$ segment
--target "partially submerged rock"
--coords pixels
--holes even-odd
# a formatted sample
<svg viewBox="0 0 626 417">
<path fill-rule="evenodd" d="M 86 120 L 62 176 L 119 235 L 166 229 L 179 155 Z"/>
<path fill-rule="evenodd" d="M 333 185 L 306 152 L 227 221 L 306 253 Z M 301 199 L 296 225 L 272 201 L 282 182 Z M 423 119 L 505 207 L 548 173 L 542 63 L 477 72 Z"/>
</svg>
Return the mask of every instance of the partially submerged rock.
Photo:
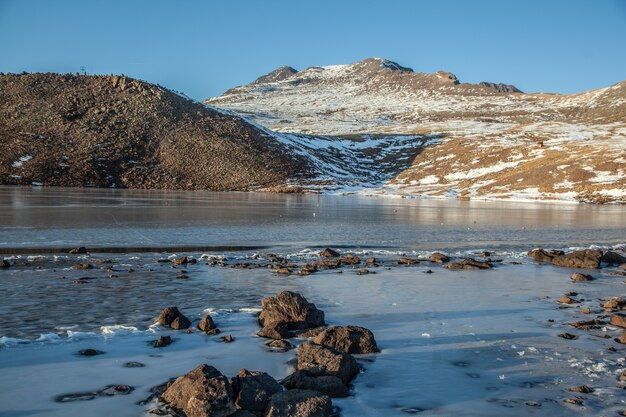
<svg viewBox="0 0 626 417">
<path fill-rule="evenodd" d="M 197 326 L 198 329 L 206 333 L 213 333 L 217 328 L 211 316 L 207 314 L 206 316 L 201 319 Z"/>
<path fill-rule="evenodd" d="M 456 270 L 460 269 L 473 270 L 489 269 L 493 267 L 492 263 L 485 261 L 478 261 L 472 258 L 467 258 L 459 262 L 451 262 L 444 266 L 449 269 Z"/>
<path fill-rule="evenodd" d="M 162 395 L 163 400 L 176 410 L 184 413 L 188 417 L 226 417 L 236 412 L 231 384 L 225 376 L 215 368 L 206 364 L 202 364 L 193 370 L 175 380 Z"/>
<path fill-rule="evenodd" d="M 326 248 L 318 254 L 321 256 L 324 257 L 339 257 L 340 255 L 340 253 L 330 248 Z"/>
<path fill-rule="evenodd" d="M 379 352 L 376 341 L 372 332 L 365 328 L 357 326 L 332 326 L 327 328 L 313 339 L 315 343 L 329 347 L 341 352 L 353 354 L 362 354 Z"/>
<path fill-rule="evenodd" d="M 284 320 L 280 320 L 282 321 L 268 323 L 256 334 L 261 337 L 275 339 L 279 340 L 282 339 L 289 338 L 290 336 L 288 325 Z"/>
<path fill-rule="evenodd" d="M 157 320 L 158 323 L 165 326 L 168 326 L 176 330 L 188 328 L 192 323 L 179 311 L 177 307 L 165 307 L 161 312 Z"/>
<path fill-rule="evenodd" d="M 610 320 L 610 324 L 616 326 L 624 328 L 626 328 L 626 315 L 616 313 L 611 315 Z"/>
<path fill-rule="evenodd" d="M 259 323 L 263 326 L 270 323 L 276 323 L 282 321 L 287 323 L 288 329 L 293 330 L 313 328 L 325 325 L 323 311 L 319 310 L 314 304 L 307 301 L 302 295 L 288 291 L 284 291 L 273 297 L 267 297 L 262 300 L 262 310 L 259 316 Z"/>
<path fill-rule="evenodd" d="M 312 376 L 306 371 L 302 370 L 292 373 L 280 382 L 284 386 L 288 389 L 303 389 L 316 391 L 334 398 L 341 398 L 349 396 L 349 389 L 338 376 Z"/>
<path fill-rule="evenodd" d="M 611 251 L 606 251 L 602 256 L 601 261 L 605 263 L 610 265 L 625 264 L 626 262 L 626 257 L 615 252 Z"/>
<path fill-rule="evenodd" d="M 430 257 L 430 261 L 441 264 L 446 263 L 450 261 L 449 257 L 443 254 L 438 252 L 433 252 Z"/>
<path fill-rule="evenodd" d="M 1 261 L 0 262 L 0 268 L 9 268 L 11 265 L 9 261 L 7 260 L 3 260 Z"/>
<path fill-rule="evenodd" d="M 413 258 L 405 257 L 400 257 L 398 261 L 398 264 L 405 265 L 409 265 L 418 264 L 419 262 L 419 260 Z"/>
<path fill-rule="evenodd" d="M 305 370 L 309 375 L 316 376 L 320 376 L 327 375 L 339 377 L 346 386 L 358 372 L 358 366 L 355 359 L 351 355 L 337 351 L 331 348 L 308 341 L 299 346 L 297 352 L 297 370 Z"/>
<path fill-rule="evenodd" d="M 602 251 L 591 249 L 576 251 L 566 254 L 561 251 L 552 251 L 548 252 L 542 249 L 530 250 L 528 254 L 533 257 L 534 260 L 541 262 L 549 262 L 555 265 L 569 268 L 588 269 L 596 269 L 600 267 L 603 255 Z"/>
<path fill-rule="evenodd" d="M 574 282 L 584 282 L 593 280 L 593 278 L 591 275 L 587 274 L 579 273 L 580 272 L 576 272 L 572 274 L 571 279 Z"/>
<path fill-rule="evenodd" d="M 328 417 L 332 415 L 332 403 L 329 397 L 316 391 L 295 389 L 275 394 L 271 399 L 264 417 Z"/>
<path fill-rule="evenodd" d="M 233 390 L 236 408 L 258 413 L 262 413 L 266 408 L 272 396 L 277 393 L 283 391 L 283 387 L 273 378 L 269 374 L 262 372 L 249 371 L 245 369 L 241 369 L 236 377 L 231 379 L 231 383 Z"/>
<path fill-rule="evenodd" d="M 173 339 L 169 336 L 159 336 L 159 338 L 152 343 L 155 348 L 160 348 L 165 347 L 173 343 Z"/>
<path fill-rule="evenodd" d="M 341 262 L 346 265 L 355 265 L 359 263 L 360 263 L 360 258 L 352 254 L 348 254 L 348 255 L 340 257 Z"/>
</svg>

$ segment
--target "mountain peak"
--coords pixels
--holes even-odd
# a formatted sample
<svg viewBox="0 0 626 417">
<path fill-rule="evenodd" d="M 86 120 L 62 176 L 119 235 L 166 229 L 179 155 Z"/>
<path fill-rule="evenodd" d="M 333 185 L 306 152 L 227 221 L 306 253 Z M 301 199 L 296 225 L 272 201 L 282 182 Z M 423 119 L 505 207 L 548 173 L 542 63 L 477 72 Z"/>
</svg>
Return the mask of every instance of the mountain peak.
<svg viewBox="0 0 626 417">
<path fill-rule="evenodd" d="M 297 70 L 289 66 L 282 66 L 271 72 L 256 79 L 252 84 L 270 83 L 273 82 L 281 81 L 299 72 Z"/>
<path fill-rule="evenodd" d="M 354 66 L 363 66 L 369 69 L 376 69 L 374 68 L 383 69 L 389 69 L 393 71 L 410 72 L 415 72 L 410 68 L 401 66 L 401 65 L 393 61 L 387 59 L 374 57 L 365 59 L 352 64 Z"/>
</svg>

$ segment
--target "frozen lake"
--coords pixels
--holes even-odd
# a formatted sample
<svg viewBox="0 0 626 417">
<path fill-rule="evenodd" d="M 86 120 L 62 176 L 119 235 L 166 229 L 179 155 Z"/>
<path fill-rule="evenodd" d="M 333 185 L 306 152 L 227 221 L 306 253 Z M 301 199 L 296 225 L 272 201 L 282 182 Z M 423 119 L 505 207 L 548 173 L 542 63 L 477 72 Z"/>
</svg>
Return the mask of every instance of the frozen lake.
<svg viewBox="0 0 626 417">
<path fill-rule="evenodd" d="M 0 251 L 31 247 L 47 252 L 79 246 L 132 249 L 79 255 L 52 253 L 1 255 L 15 264 L 0 272 L 3 298 L 0 308 L 0 416 L 141 416 L 151 407 L 136 404 L 148 396 L 150 388 L 205 362 L 232 376 L 241 368 L 267 371 L 278 379 L 287 375 L 296 352 L 269 353 L 259 337 L 255 314 L 263 297 L 285 290 L 297 291 L 325 311 L 328 324 L 356 324 L 373 330 L 382 353 L 358 358 L 365 370 L 353 381 L 351 397 L 333 401 L 344 416 L 427 416 L 614 415 L 626 407 L 616 376 L 624 367 L 624 349 L 609 338 L 603 340 L 565 325 L 588 317 L 578 312 L 581 306 L 598 310 L 599 299 L 624 295 L 624 278 L 602 270 L 593 272 L 596 281 L 572 284 L 570 269 L 536 265 L 524 254 L 533 247 L 568 248 L 596 247 L 620 249 L 626 242 L 626 210 L 619 206 L 391 199 L 350 196 L 327 196 L 0 187 Z M 372 274 L 358 275 L 349 267 L 319 272 L 309 276 L 281 276 L 268 269 L 219 268 L 205 265 L 208 256 L 225 256 L 230 264 L 252 261 L 252 254 L 272 252 L 303 263 L 327 246 L 384 261 Z M 222 344 L 217 337 L 163 330 L 152 325 L 161 308 L 175 304 L 193 321 L 210 311 L 221 330 L 236 337 L 233 344 Z M 435 250 L 457 257 L 476 256 L 485 249 L 503 261 L 490 270 L 454 271 L 426 262 L 407 267 L 394 265 L 400 255 L 425 257 Z M 136 388 L 130 395 L 62 403 L 53 399 L 62 394 L 97 390 L 111 384 L 126 384 Z M 184 267 L 188 279 L 177 279 L 180 270 L 157 260 L 175 255 L 191 255 L 200 262 Z M 259 249 L 152 253 L 149 248 L 247 246 Z M 583 383 L 596 388 L 594 393 L 584 395 L 583 406 L 562 403 L 574 395 L 567 388 Z M 577 291 L 582 304 L 562 309 L 555 301 L 566 291 Z M 160 350 L 149 346 L 149 341 L 169 333 L 176 343 Z M 96 357 L 80 357 L 75 352 L 90 347 L 106 352 Z M 96 264 L 93 270 L 75 270 L 70 267 L 78 261 Z M 563 340 L 556 335 L 567 331 L 581 336 L 576 340 Z M 124 368 L 127 361 L 142 361 L 144 368 Z M 110 271 L 98 268 L 97 260 L 110 260 Z M 616 336 L 614 328 L 601 330 Z M 73 283 L 82 277 L 86 284 Z"/>
</svg>

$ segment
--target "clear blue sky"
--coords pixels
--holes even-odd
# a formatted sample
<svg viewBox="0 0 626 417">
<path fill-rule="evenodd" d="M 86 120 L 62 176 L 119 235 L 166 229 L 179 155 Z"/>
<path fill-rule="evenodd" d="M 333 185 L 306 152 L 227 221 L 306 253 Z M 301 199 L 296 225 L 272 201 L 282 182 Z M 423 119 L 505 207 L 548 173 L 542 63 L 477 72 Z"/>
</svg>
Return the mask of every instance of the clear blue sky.
<svg viewBox="0 0 626 417">
<path fill-rule="evenodd" d="M 262 0 L 180 1 L 0 0 L 0 72 L 76 72 L 84 65 L 89 73 L 123 73 L 181 91 L 198 100 L 217 95 L 234 86 L 247 83 L 279 66 L 290 65 L 296 68 L 354 62 L 369 57 L 385 57 L 420 72 L 451 71 L 463 82 L 495 81 L 514 84 L 525 91 L 544 91 L 571 93 L 610 85 L 626 78 L 626 0 L 604 0 L 434 1 L 430 0 L 384 1 L 281 1 Z"/>
</svg>

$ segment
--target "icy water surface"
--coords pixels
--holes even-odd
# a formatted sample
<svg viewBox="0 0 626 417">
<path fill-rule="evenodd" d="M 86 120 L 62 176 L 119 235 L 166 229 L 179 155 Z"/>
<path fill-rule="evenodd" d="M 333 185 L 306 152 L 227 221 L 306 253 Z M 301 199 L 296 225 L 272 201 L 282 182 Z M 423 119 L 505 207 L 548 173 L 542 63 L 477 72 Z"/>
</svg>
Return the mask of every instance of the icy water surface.
<svg viewBox="0 0 626 417">
<path fill-rule="evenodd" d="M 2 299 L 0 306 L 0 416 L 142 416 L 156 404 L 139 405 L 153 386 L 191 370 L 200 363 L 209 363 L 231 377 L 241 368 L 263 370 L 280 379 L 293 370 L 288 363 L 296 352 L 269 352 L 257 336 L 256 316 L 261 298 L 287 289 L 301 293 L 325 311 L 328 324 L 357 324 L 373 330 L 382 353 L 358 358 L 365 371 L 354 380 L 351 397 L 333 401 L 343 416 L 523 416 L 615 415 L 626 408 L 624 390 L 618 389 L 617 375 L 624 367 L 624 349 L 611 339 L 597 338 L 566 325 L 570 321 L 588 318 L 577 311 L 584 305 L 597 310 L 601 298 L 624 296 L 624 278 L 609 274 L 610 270 L 594 271 L 595 282 L 571 283 L 569 269 L 535 265 L 523 254 L 535 246 L 565 248 L 598 246 L 619 249 L 626 241 L 626 215 L 623 207 L 452 201 L 433 201 L 354 197 L 72 189 L 22 188 L 0 187 L 0 249 L 37 248 L 47 252 L 76 246 L 130 248 L 130 253 L 92 253 L 72 256 L 65 253 L 1 254 L 15 265 L 0 272 Z M 250 258 L 256 253 L 273 252 L 303 263 L 325 245 L 384 261 L 371 275 L 357 275 L 351 267 L 304 276 L 279 276 L 266 268 L 247 269 L 206 266 L 207 257 L 228 257 L 228 263 L 263 261 Z M 427 262 L 411 267 L 391 266 L 401 254 L 422 258 L 436 248 L 458 258 L 488 250 L 504 261 L 489 271 L 451 271 Z M 218 337 L 165 330 L 152 325 L 161 308 L 176 304 L 194 323 L 209 311 L 222 331 L 235 337 L 233 344 L 221 344 Z M 68 402 L 55 401 L 65 394 L 98 390 L 117 383 L 135 387 L 131 394 Z M 259 249 L 149 252 L 150 248 L 173 247 L 255 246 Z M 583 405 L 565 405 L 569 387 L 584 384 L 597 388 L 593 394 L 582 394 Z M 157 260 L 185 254 L 199 260 L 197 264 L 174 268 Z M 582 305 L 562 308 L 554 301 L 565 292 L 575 290 Z M 176 342 L 162 350 L 151 347 L 148 342 L 168 333 Z M 92 347 L 106 353 L 93 357 L 77 356 L 78 350 Z M 75 270 L 70 267 L 77 262 L 92 262 L 94 270 Z M 563 340 L 557 336 L 565 331 L 579 335 L 578 340 Z M 130 360 L 146 364 L 141 368 L 123 367 Z M 616 336 L 618 331 L 611 327 L 596 331 Z"/>
</svg>

